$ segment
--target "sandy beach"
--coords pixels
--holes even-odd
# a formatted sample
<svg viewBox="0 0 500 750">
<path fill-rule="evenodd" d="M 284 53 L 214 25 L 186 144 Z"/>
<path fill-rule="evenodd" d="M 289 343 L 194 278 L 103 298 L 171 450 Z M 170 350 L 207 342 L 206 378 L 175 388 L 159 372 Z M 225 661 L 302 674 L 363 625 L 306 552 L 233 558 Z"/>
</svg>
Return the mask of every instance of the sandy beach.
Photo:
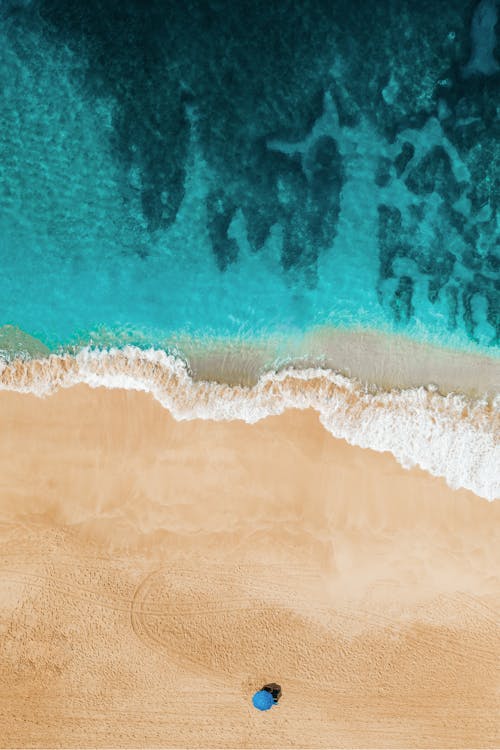
<svg viewBox="0 0 500 750">
<path fill-rule="evenodd" d="M 354 447 L 332 437 L 320 424 L 316 412 L 291 410 L 249 426 L 243 422 L 177 421 L 149 394 L 79 385 L 43 399 L 27 394 L 0 392 L 0 746 L 6 748 L 75 747 L 262 748 L 499 748 L 500 507 L 418 469 L 404 470 L 391 455 Z M 281 683 L 283 695 L 278 705 L 263 714 L 252 708 L 251 695 L 269 681 Z"/>
</svg>

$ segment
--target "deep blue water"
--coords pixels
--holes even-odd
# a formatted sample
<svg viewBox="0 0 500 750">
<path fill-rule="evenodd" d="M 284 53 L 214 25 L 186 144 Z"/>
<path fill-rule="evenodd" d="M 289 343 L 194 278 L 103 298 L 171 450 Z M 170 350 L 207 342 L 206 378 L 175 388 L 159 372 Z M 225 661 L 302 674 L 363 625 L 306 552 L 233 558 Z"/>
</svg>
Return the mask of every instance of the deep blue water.
<svg viewBox="0 0 500 750">
<path fill-rule="evenodd" d="M 499 233 L 500 155 L 500 91 L 495 0 L 472 3 L 459 0 L 356 2 L 229 0 L 170 2 L 130 0 L 3 0 L 0 5 L 0 261 L 1 283 L 0 324 L 14 324 L 53 347 L 84 341 L 102 328 L 136 343 L 159 345 L 178 335 L 249 338 L 300 333 L 319 324 L 382 329 L 453 347 L 495 350 L 500 342 L 500 260 Z"/>
</svg>

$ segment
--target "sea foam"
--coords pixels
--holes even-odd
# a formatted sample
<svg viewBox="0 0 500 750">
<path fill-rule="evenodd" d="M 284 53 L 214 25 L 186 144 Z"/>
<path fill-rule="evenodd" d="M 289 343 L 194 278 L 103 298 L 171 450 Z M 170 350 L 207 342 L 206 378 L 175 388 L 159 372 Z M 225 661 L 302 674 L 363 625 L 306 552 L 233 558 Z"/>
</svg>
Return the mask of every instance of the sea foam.
<svg viewBox="0 0 500 750">
<path fill-rule="evenodd" d="M 404 390 L 376 391 L 331 370 L 318 368 L 300 369 L 291 368 L 264 373 L 253 387 L 231 386 L 214 382 L 194 381 L 184 360 L 159 351 L 127 347 L 107 350 L 84 349 L 74 356 L 56 355 L 36 360 L 16 360 L 0 363 L 0 389 L 46 396 L 60 389 L 81 383 L 90 386 L 144 391 L 150 393 L 177 419 L 243 420 L 248 423 L 254 423 L 268 416 L 281 414 L 287 409 L 315 409 L 324 427 L 334 436 L 354 445 L 392 453 L 401 465 L 407 468 L 417 465 L 434 475 L 444 477 L 451 488 L 465 488 L 490 501 L 500 496 L 500 398 L 473 401 L 461 394 L 441 395 L 436 389 L 423 387 Z"/>
</svg>

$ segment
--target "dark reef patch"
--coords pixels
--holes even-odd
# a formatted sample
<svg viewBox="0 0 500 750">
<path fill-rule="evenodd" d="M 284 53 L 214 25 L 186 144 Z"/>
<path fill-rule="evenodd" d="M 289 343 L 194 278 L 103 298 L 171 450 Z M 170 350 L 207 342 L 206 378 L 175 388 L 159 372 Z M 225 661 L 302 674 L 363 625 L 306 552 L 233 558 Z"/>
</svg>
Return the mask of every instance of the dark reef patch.
<svg viewBox="0 0 500 750">
<path fill-rule="evenodd" d="M 226 238 L 228 214 L 214 205 L 241 205 L 246 218 L 250 243 L 256 249 L 263 245 L 274 222 L 285 223 L 284 267 L 302 262 L 306 246 L 329 242 L 336 214 L 335 206 L 319 194 L 337 180 L 326 161 L 313 176 L 309 188 L 291 165 L 262 146 L 265 141 L 273 138 L 291 142 L 305 138 L 322 112 L 324 91 L 328 82 L 328 52 L 335 26 L 335 8 L 328 1 L 275 3 L 261 1 L 193 0 L 184 3 L 131 0 L 92 0 L 70 4 L 61 0 L 39 0 L 38 7 L 46 34 L 58 39 L 87 61 L 84 85 L 93 96 L 111 96 L 116 103 L 113 125 L 113 142 L 117 158 L 125 173 L 134 165 L 140 171 L 142 211 L 150 232 L 170 226 L 175 219 L 184 195 L 185 173 L 190 126 L 186 112 L 187 104 L 197 111 L 197 134 L 205 157 L 225 195 L 208 201 L 209 231 L 221 271 L 236 258 L 234 243 Z M 306 202 L 307 206 L 298 217 L 280 202 L 276 181 L 281 178 L 299 192 L 291 199 L 296 212 Z M 324 227 L 318 218 L 323 208 L 326 212 Z M 317 257 L 319 247 L 309 257 Z M 327 153 L 318 158 L 329 160 Z"/>
<path fill-rule="evenodd" d="M 388 185 L 391 180 L 391 173 L 392 163 L 390 159 L 386 157 L 380 157 L 377 169 L 375 176 L 375 181 L 376 185 L 380 187 L 384 187 Z"/>
<path fill-rule="evenodd" d="M 228 236 L 228 231 L 236 210 L 236 206 L 230 202 L 222 191 L 217 191 L 209 195 L 207 203 L 208 215 L 208 227 L 214 253 L 220 270 L 225 271 L 230 263 L 233 263 L 237 257 L 237 245 L 236 241 Z"/>
<path fill-rule="evenodd" d="M 415 150 L 414 145 L 408 142 L 404 142 L 401 148 L 400 152 L 394 160 L 394 164 L 397 176 L 400 177 L 405 170 L 408 164 L 414 156 Z"/>
<path fill-rule="evenodd" d="M 428 195 L 433 192 L 437 192 L 449 201 L 454 202 L 458 197 L 460 193 L 460 188 L 454 176 L 449 155 L 442 146 L 435 146 L 425 155 L 415 167 L 411 168 L 407 177 L 405 183 L 410 191 L 417 195 L 422 196 Z"/>
<path fill-rule="evenodd" d="M 323 136 L 314 142 L 305 159 L 308 181 L 307 209 L 306 215 L 309 233 L 319 250 L 331 244 L 335 236 L 340 207 L 340 196 L 344 181 L 344 173 L 342 159 L 336 142 L 331 136 Z"/>
<path fill-rule="evenodd" d="M 401 247 L 402 227 L 402 216 L 399 209 L 383 204 L 378 207 L 378 237 L 379 245 L 380 275 L 381 281 L 390 278 L 394 275 L 393 268 L 393 263 L 396 257 L 400 254 L 407 255 L 410 251 L 408 246 Z"/>
<path fill-rule="evenodd" d="M 391 306 L 394 312 L 395 318 L 398 322 L 403 322 L 407 323 L 412 317 L 414 313 L 414 309 L 412 302 L 414 282 L 412 278 L 408 276 L 402 276 L 399 281 L 397 288 L 391 300 Z"/>
</svg>

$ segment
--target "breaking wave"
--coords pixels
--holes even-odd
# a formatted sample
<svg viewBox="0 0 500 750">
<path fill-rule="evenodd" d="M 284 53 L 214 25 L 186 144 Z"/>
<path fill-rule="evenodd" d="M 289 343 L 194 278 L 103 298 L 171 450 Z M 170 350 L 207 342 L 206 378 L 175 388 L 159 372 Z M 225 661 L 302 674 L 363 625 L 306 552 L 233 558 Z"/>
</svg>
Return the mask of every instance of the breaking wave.
<svg viewBox="0 0 500 750">
<path fill-rule="evenodd" d="M 465 396 L 456 394 L 442 395 L 435 388 L 423 387 L 411 389 L 373 392 L 358 382 L 327 369 L 289 369 L 265 372 L 253 387 L 231 386 L 214 382 L 198 382 L 193 379 L 185 362 L 162 351 L 126 347 L 107 350 L 84 349 L 74 356 L 56 355 L 36 360 L 14 360 L 0 363 L 0 389 L 37 394 L 41 397 L 80 383 L 90 386 L 138 390 L 150 393 L 177 419 L 242 420 L 253 423 L 291 408 L 302 409 L 311 408 L 318 412 L 321 423 L 335 437 L 364 448 L 391 452 L 402 466 L 408 468 L 417 465 L 434 475 L 444 477 L 451 488 L 465 488 L 490 501 L 500 496 L 500 479 L 497 468 L 500 464 L 500 397 L 473 401 Z"/>
</svg>

